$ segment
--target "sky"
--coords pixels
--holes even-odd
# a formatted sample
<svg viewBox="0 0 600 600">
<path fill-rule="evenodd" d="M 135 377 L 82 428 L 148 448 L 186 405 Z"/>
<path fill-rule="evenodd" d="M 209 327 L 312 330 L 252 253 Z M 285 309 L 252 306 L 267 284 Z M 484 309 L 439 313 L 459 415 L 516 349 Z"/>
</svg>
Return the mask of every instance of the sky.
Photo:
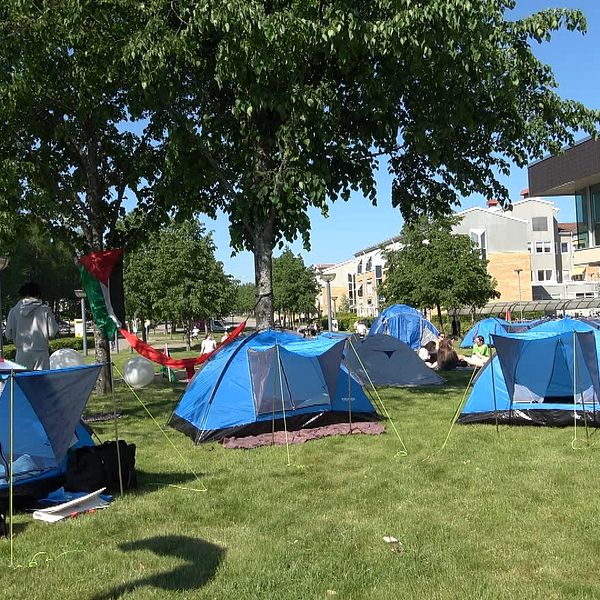
<svg viewBox="0 0 600 600">
<path fill-rule="evenodd" d="M 359 195 L 355 195 L 347 202 L 339 201 L 330 205 L 329 215 L 326 219 L 316 210 L 309 211 L 311 219 L 311 250 L 306 252 L 299 241 L 290 245 L 294 253 L 302 255 L 306 265 L 341 262 L 352 258 L 354 253 L 399 234 L 403 224 L 399 210 L 391 207 L 391 179 L 385 170 L 377 174 L 378 205 L 374 208 L 369 201 Z M 561 31 L 555 34 L 550 42 L 538 45 L 534 42 L 533 50 L 539 60 L 551 66 L 559 86 L 557 92 L 561 97 L 580 101 L 590 108 L 600 109 L 600 0 L 517 0 L 517 6 L 510 17 L 519 18 L 546 8 L 580 8 L 587 17 L 588 30 L 585 36 L 578 32 Z M 217 248 L 217 258 L 224 263 L 225 270 L 243 283 L 254 282 L 253 255 L 247 251 L 232 257 L 229 242 L 228 222 L 226 217 L 221 215 L 215 220 L 204 219 L 207 229 L 212 231 Z M 520 200 L 520 191 L 527 187 L 527 170 L 514 167 L 509 177 L 501 177 L 500 181 L 507 187 L 512 201 Z M 559 212 L 558 221 L 571 221 L 575 219 L 573 198 L 555 198 Z M 485 197 L 475 195 L 462 199 L 461 208 L 485 205 Z"/>
</svg>

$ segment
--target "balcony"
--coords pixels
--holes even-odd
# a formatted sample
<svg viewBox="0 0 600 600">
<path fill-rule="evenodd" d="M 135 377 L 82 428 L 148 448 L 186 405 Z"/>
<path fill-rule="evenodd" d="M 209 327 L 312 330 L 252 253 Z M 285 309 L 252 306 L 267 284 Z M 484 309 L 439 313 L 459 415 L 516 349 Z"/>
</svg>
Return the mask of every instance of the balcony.
<svg viewBox="0 0 600 600">
<path fill-rule="evenodd" d="M 573 266 L 583 266 L 592 264 L 596 265 L 600 265 L 600 245 L 595 247 L 575 250 L 573 254 Z"/>
</svg>

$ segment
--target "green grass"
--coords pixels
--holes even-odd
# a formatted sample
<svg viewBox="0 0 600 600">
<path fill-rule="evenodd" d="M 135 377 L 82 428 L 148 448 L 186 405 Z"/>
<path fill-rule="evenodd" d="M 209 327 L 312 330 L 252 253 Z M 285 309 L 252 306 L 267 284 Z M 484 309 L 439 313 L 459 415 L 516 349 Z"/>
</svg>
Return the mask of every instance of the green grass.
<svg viewBox="0 0 600 600">
<path fill-rule="evenodd" d="M 270 447 L 248 451 L 226 450 L 214 443 L 195 447 L 181 433 L 168 431 L 173 444 L 200 474 L 208 492 L 190 491 L 199 486 L 131 393 L 118 384 L 117 397 L 122 417 L 118 422 L 121 437 L 137 445 L 139 489 L 115 501 L 107 510 L 52 525 L 34 522 L 29 514 L 19 514 L 15 521 L 15 569 L 9 569 L 9 542 L 0 542 L 0 584 L 5 598 L 80 600 L 108 598 L 305 599 L 334 597 L 342 599 L 593 598 L 600 597 L 600 525 L 597 476 L 598 448 L 571 449 L 572 429 L 513 427 L 455 426 L 446 448 L 440 452 L 452 414 L 463 393 L 469 373 L 451 373 L 449 385 L 439 390 L 380 390 L 381 396 L 397 425 L 409 452 L 405 457 L 388 424 L 386 435 L 327 438 L 290 448 L 292 464 L 288 466 L 285 447 Z M 159 422 L 164 423 L 184 387 L 157 384 L 139 393 Z M 109 409 L 110 399 L 91 398 L 89 413 Z M 96 429 L 103 440 L 111 437 L 114 425 L 102 422 Z M 386 534 L 398 538 L 402 545 L 396 553 L 382 539 Z M 114 360 L 121 364 L 132 356 L 123 351 Z"/>
</svg>

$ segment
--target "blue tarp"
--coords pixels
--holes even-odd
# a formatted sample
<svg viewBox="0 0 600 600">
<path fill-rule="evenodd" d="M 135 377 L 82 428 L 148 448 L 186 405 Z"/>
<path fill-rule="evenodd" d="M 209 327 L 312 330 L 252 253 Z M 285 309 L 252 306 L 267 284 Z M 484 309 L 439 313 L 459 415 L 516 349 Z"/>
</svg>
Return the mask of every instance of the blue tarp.
<svg viewBox="0 0 600 600">
<path fill-rule="evenodd" d="M 221 438 L 224 434 L 240 433 L 242 427 L 251 430 L 253 424 L 278 422 L 284 419 L 289 422 L 301 415 L 311 416 L 323 413 L 362 413 L 375 414 L 375 410 L 358 382 L 341 365 L 345 339 L 321 337 L 304 339 L 294 334 L 271 330 L 266 330 L 244 338 L 237 339 L 221 349 L 198 371 L 188 386 L 170 420 L 171 425 L 184 432 L 197 442 Z"/>
<path fill-rule="evenodd" d="M 574 411 L 594 425 L 599 407 L 600 386 L 597 349 L 598 331 L 577 331 L 572 329 L 554 333 L 534 329 L 528 332 L 493 336 L 497 354 L 481 371 L 459 418 L 459 422 L 466 423 L 495 421 L 530 424 L 566 425 L 573 422 Z M 574 323 L 564 323 L 554 328 L 569 327 Z"/>
<path fill-rule="evenodd" d="M 13 453 L 15 481 L 20 484 L 35 478 L 53 476 L 64 471 L 66 454 L 70 447 L 77 444 L 93 445 L 91 438 L 80 422 L 81 415 L 101 369 L 101 365 L 90 365 L 57 370 L 18 372 L 14 374 L 13 425 Z M 1 391 L 0 396 L 0 488 L 6 485 L 6 475 L 8 467 L 10 440 L 10 378 L 4 374 L 0 380 Z"/>
<path fill-rule="evenodd" d="M 397 338 L 409 346 L 414 350 L 417 350 L 429 340 L 435 340 L 439 333 L 432 323 L 425 318 L 419 311 L 414 308 L 407 305 L 397 304 L 387 308 L 379 315 L 370 328 L 369 335 L 373 335 L 381 333 Z"/>
</svg>

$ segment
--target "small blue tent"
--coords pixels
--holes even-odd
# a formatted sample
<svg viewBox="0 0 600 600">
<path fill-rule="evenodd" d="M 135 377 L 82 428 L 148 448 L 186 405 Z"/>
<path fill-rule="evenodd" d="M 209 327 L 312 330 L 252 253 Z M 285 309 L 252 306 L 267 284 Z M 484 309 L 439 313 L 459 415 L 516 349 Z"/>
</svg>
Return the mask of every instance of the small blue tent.
<svg viewBox="0 0 600 600">
<path fill-rule="evenodd" d="M 460 345 L 461 348 L 470 348 L 473 346 L 473 342 L 476 336 L 483 336 L 486 344 L 491 346 L 492 342 L 491 334 L 502 334 L 507 332 L 511 323 L 503 319 L 492 317 L 479 321 L 473 325 L 465 335 Z"/>
<path fill-rule="evenodd" d="M 94 445 L 88 432 L 79 420 L 101 369 L 101 365 L 90 365 L 56 370 L 19 372 L 14 373 L 12 384 L 9 375 L 3 374 L 0 379 L 0 491 L 5 490 L 8 484 L 11 420 L 10 411 L 11 386 L 13 390 L 13 483 L 20 489 L 27 489 L 27 494 L 33 494 L 35 489 L 42 489 L 45 481 L 65 473 L 67 451 L 73 446 Z"/>
<path fill-rule="evenodd" d="M 192 438 L 197 443 L 214 440 L 233 435 L 238 437 L 268 432 L 275 428 L 293 430 L 349 420 L 350 410 L 352 420 L 374 420 L 378 415 L 358 382 L 341 364 L 345 339 L 320 337 L 305 339 L 295 334 L 271 330 L 264 330 L 244 338 L 237 339 L 222 348 L 207 361 L 192 379 L 170 419 L 170 424 Z"/>
<path fill-rule="evenodd" d="M 600 382 L 597 349 L 597 332 L 568 331 L 556 333 L 537 332 L 533 330 L 525 333 L 498 335 L 493 336 L 497 354 L 481 370 L 459 418 L 460 423 L 486 423 L 502 422 L 512 424 L 550 425 L 563 426 L 572 423 L 575 416 L 591 425 L 600 426 Z"/>
<path fill-rule="evenodd" d="M 419 311 L 414 308 L 407 305 L 397 304 L 389 307 L 382 311 L 370 328 L 369 335 L 373 335 L 381 333 L 397 338 L 409 346 L 414 350 L 417 350 L 427 342 L 436 339 L 439 333 L 432 323 L 425 318 Z"/>
</svg>

